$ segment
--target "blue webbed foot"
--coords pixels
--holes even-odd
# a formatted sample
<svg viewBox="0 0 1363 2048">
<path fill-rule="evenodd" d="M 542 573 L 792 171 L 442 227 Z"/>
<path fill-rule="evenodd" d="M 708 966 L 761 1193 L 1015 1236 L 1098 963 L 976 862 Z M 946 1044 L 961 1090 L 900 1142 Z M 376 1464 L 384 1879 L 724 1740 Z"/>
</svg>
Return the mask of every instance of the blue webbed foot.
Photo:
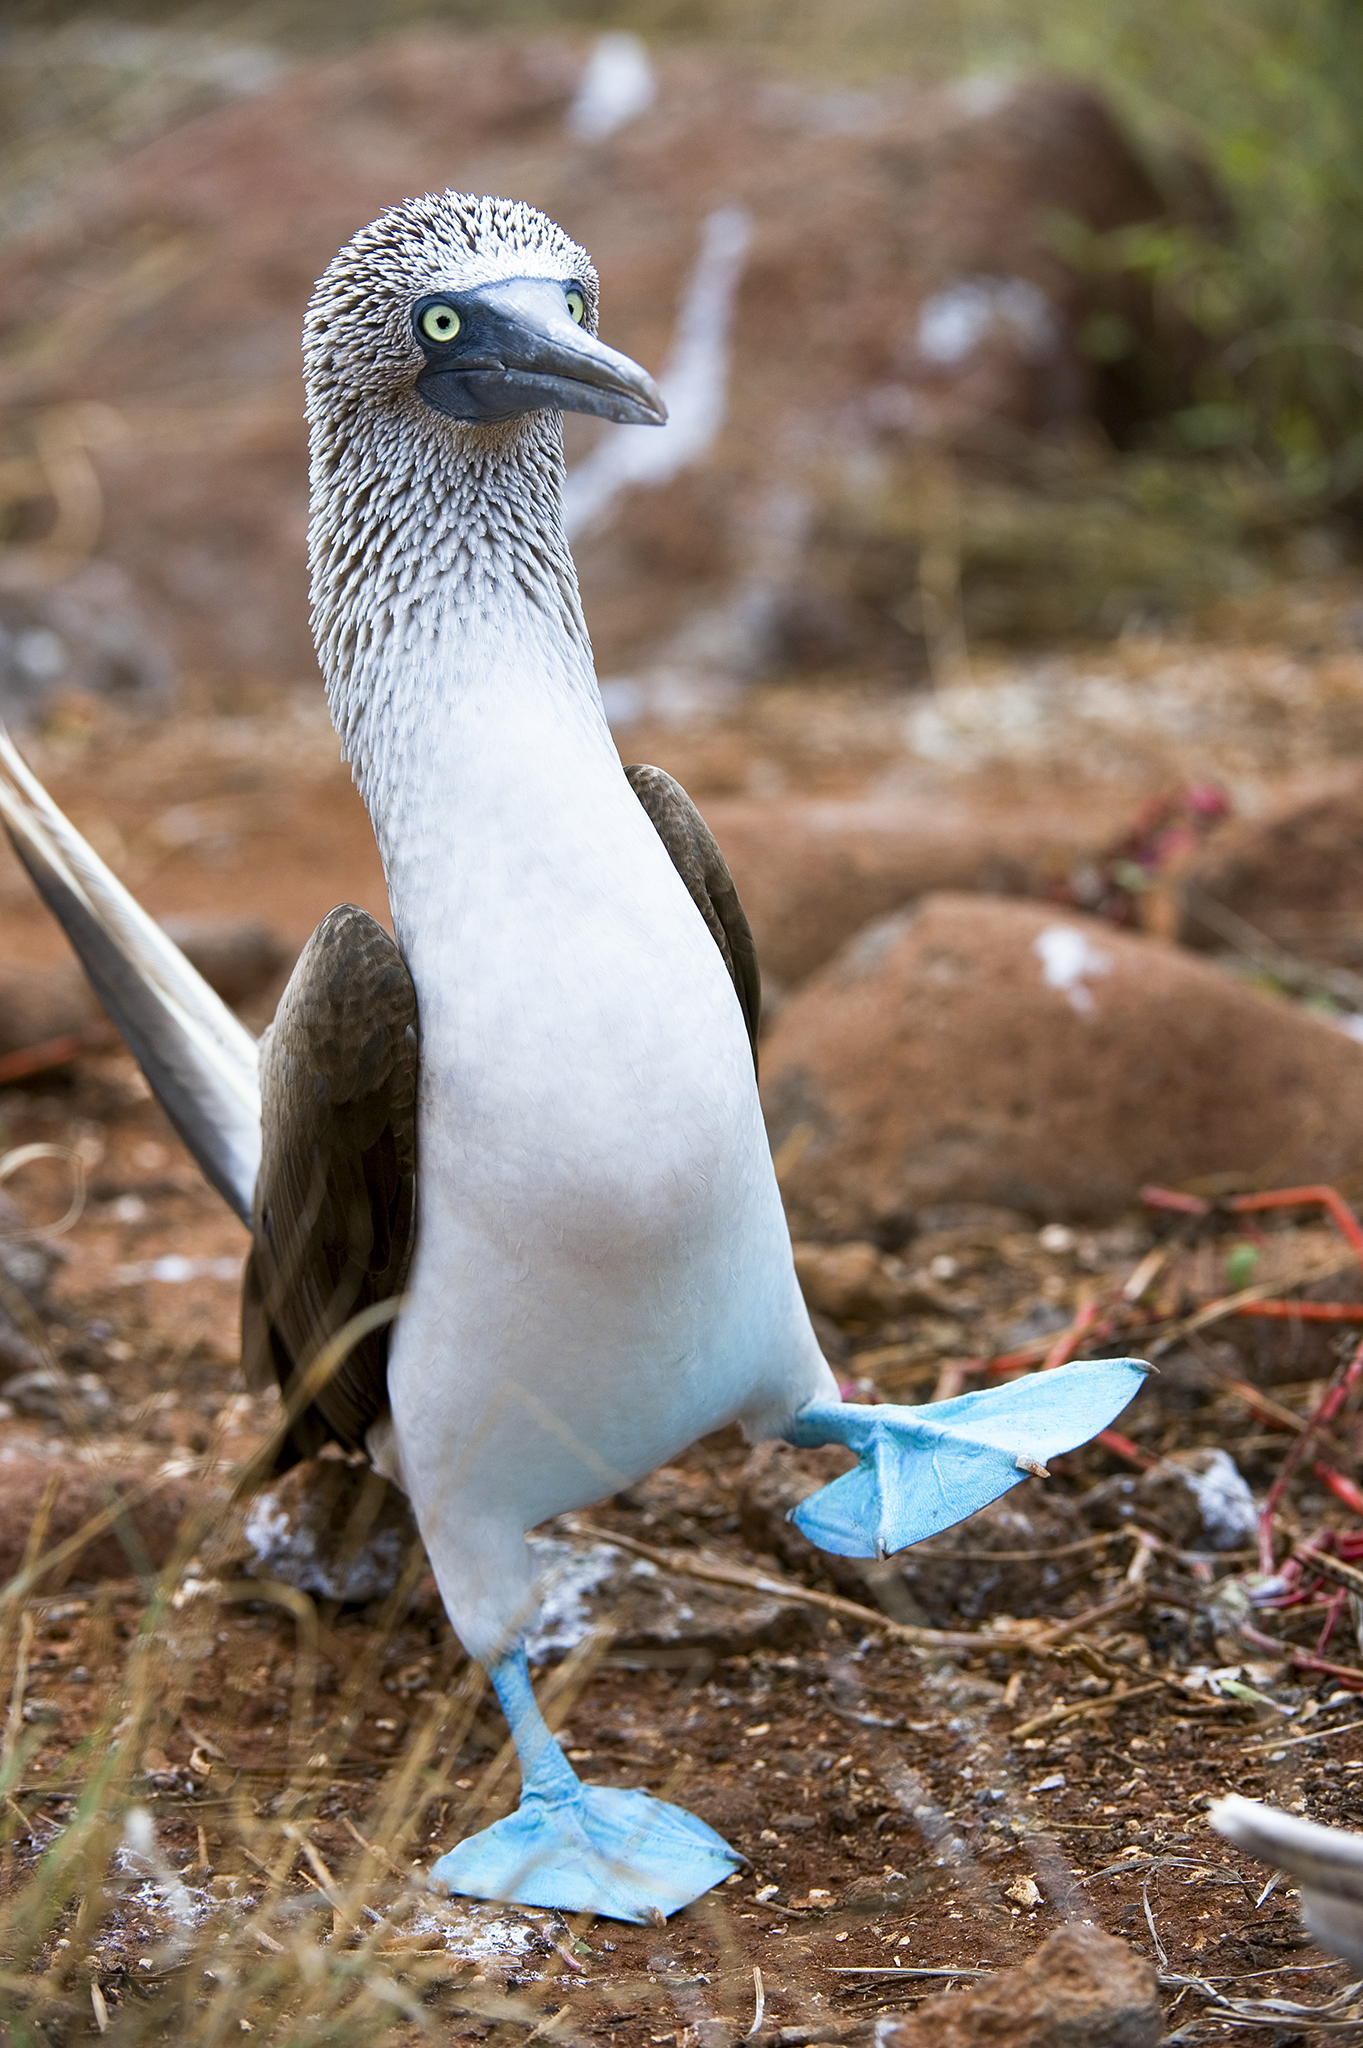
<svg viewBox="0 0 1363 2048">
<path fill-rule="evenodd" d="M 575 1798 L 556 1804 L 528 1795 L 516 1812 L 457 1846 L 435 1864 L 431 1878 L 458 1894 L 602 1915 L 643 1925 L 674 1913 L 738 1869 L 742 1861 L 713 1829 L 685 1811 L 638 1791 L 580 1785 Z"/>
<path fill-rule="evenodd" d="M 858 1453 L 858 1466 L 805 1500 L 790 1517 L 813 1543 L 834 1554 L 857 1557 L 885 1556 L 953 1525 L 994 1500 L 1033 1472 L 1043 1472 L 1047 1459 L 1082 1444 L 1111 1423 L 1137 1392 L 1148 1367 L 1139 1361 L 1123 1359 L 1072 1364 L 941 1402 L 915 1407 L 812 1402 L 797 1413 L 789 1440 L 803 1446 L 841 1442 Z"/>
<path fill-rule="evenodd" d="M 458 1845 L 434 1864 L 430 1880 L 453 1893 L 575 1912 L 586 1911 L 643 1925 L 671 1915 L 738 1869 L 744 1860 L 704 1821 L 640 1791 L 582 1785 L 535 1705 L 523 1650 L 505 1657 L 489 1674 L 509 1722 L 522 1766 L 523 1792 L 519 1810 Z"/>
</svg>

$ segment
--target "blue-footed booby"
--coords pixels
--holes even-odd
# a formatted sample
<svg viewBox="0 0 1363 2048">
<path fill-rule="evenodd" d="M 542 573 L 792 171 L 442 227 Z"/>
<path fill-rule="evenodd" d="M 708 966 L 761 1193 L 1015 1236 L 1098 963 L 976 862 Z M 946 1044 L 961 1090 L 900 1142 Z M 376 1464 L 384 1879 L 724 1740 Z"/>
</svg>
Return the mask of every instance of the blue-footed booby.
<svg viewBox="0 0 1363 2048">
<path fill-rule="evenodd" d="M 532 207 L 449 192 L 396 205 L 353 238 L 320 279 L 305 320 L 314 632 L 333 719 L 370 815 L 384 864 L 397 943 L 353 906 L 331 912 L 303 951 L 272 1025 L 258 1046 L 85 844 L 6 741 L 0 809 L 17 847 L 190 1149 L 253 1232 L 243 1303 L 243 1363 L 254 1384 L 277 1379 L 287 1403 L 286 1460 L 333 1438 L 368 1454 L 408 1494 L 451 1622 L 505 1707 L 523 1770 L 520 1808 L 438 1859 L 431 1878 L 453 1892 L 650 1921 L 678 1909 L 742 1861 L 699 1819 L 643 1794 L 582 1784 L 537 1711 L 520 1642 L 535 1605 L 525 1532 L 639 1479 L 707 1433 L 737 1421 L 750 1437 L 851 1445 L 859 1463 L 797 1512 L 813 1541 L 848 1556 L 879 1556 L 956 1522 L 1112 1421 L 1141 1383 L 1138 1363 L 1102 1360 L 921 1408 L 843 1404 L 799 1290 L 755 1083 L 759 980 L 751 936 L 719 848 L 681 787 L 654 767 L 622 768 L 603 711 L 561 511 L 565 409 L 639 425 L 665 417 L 651 377 L 597 339 L 597 276 L 586 253 Z"/>
</svg>

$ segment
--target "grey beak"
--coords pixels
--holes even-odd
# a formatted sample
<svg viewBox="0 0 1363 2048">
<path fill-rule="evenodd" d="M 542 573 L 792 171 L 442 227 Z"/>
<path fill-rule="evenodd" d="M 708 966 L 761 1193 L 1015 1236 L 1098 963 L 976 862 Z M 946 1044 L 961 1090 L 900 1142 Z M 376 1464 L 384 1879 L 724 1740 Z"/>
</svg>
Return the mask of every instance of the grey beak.
<svg viewBox="0 0 1363 2048">
<path fill-rule="evenodd" d="M 513 279 L 449 297 L 461 320 L 459 336 L 450 345 L 435 347 L 417 336 L 428 359 L 415 384 L 425 405 L 449 418 L 470 423 L 493 423 L 538 410 L 576 411 L 623 423 L 662 425 L 667 411 L 652 377 L 631 359 L 605 346 L 569 316 L 563 285 L 543 279 Z"/>
</svg>

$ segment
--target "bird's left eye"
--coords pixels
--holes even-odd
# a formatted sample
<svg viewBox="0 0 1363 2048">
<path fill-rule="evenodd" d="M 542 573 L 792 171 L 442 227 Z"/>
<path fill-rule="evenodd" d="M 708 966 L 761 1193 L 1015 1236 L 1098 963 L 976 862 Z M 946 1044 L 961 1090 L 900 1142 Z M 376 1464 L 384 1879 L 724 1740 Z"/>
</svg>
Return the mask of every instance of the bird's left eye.
<svg viewBox="0 0 1363 2048">
<path fill-rule="evenodd" d="M 565 293 L 567 308 L 571 318 L 577 324 L 581 324 L 585 318 L 586 304 L 584 293 L 577 286 L 569 286 Z"/>
<path fill-rule="evenodd" d="M 442 343 L 451 341 L 458 336 L 462 324 L 458 313 L 453 306 L 445 303 L 436 303 L 426 308 L 420 315 L 419 324 L 421 334 L 433 342 Z"/>
</svg>

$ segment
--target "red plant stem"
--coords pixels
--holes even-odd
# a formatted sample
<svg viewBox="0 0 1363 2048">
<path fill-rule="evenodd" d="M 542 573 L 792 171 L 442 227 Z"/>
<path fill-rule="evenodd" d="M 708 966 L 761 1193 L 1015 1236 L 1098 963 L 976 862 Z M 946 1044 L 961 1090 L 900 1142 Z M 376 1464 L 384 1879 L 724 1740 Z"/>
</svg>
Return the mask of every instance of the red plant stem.
<svg viewBox="0 0 1363 2048">
<path fill-rule="evenodd" d="M 1346 1369 L 1335 1378 L 1288 1452 L 1278 1474 L 1268 1492 L 1259 1516 L 1259 1536 L 1260 1568 L 1266 1575 L 1273 1570 L 1273 1527 L 1275 1514 L 1291 1477 L 1314 1435 L 1332 1422 L 1349 1394 L 1363 1375 L 1363 1345 L 1361 1343 Z"/>
<path fill-rule="evenodd" d="M 1363 1491 L 1351 1480 L 1324 1461 L 1316 1461 L 1313 1465 L 1313 1472 L 1339 1500 L 1355 1514 L 1363 1518 Z"/>
<path fill-rule="evenodd" d="M 1278 1609 L 1314 1603 L 1324 1582 L 1319 1573 L 1312 1568 L 1315 1556 L 1332 1554 L 1336 1549 L 1336 1532 L 1326 1528 L 1313 1536 L 1278 1568 L 1276 1576 L 1284 1591 L 1266 1604 Z"/>
<path fill-rule="evenodd" d="M 1282 1207 L 1317 1205 L 1326 1210 L 1357 1256 L 1363 1259 L 1363 1226 L 1336 1188 L 1320 1185 L 1235 1196 L 1226 1204 L 1233 1213 L 1246 1214 Z"/>
<path fill-rule="evenodd" d="M 1363 1323 L 1363 1303 L 1299 1302 L 1284 1300 L 1266 1300 L 1241 1304 L 1230 1313 L 1239 1316 L 1291 1319 L 1306 1321 L 1330 1321 Z"/>
<path fill-rule="evenodd" d="M 1211 1205 L 1201 1198 L 1153 1186 L 1146 1186 L 1141 1189 L 1139 1199 L 1144 1206 L 1200 1217 L 1210 1214 Z"/>
<path fill-rule="evenodd" d="M 1009 1372 L 1023 1370 L 1040 1363 L 1049 1350 L 1049 1340 L 1021 1348 L 1016 1352 L 964 1362 L 968 1368 L 984 1371 L 991 1377 Z"/>
<path fill-rule="evenodd" d="M 1282 1586 L 1282 1591 L 1265 1600 L 1264 1605 L 1279 1608 L 1299 1605 L 1313 1597 L 1318 1581 L 1313 1575 L 1303 1581 L 1302 1569 L 1294 1558 L 1288 1561 L 1276 1575 Z"/>
<path fill-rule="evenodd" d="M 1152 1470 L 1160 1464 L 1160 1459 L 1148 1452 L 1125 1436 L 1112 1429 L 1104 1429 L 1093 1439 L 1142 1470 Z"/>
<path fill-rule="evenodd" d="M 0 1056 L 0 1086 L 5 1086 L 72 1063 L 86 1047 L 86 1035 L 73 1033 L 64 1035 Z"/>
<path fill-rule="evenodd" d="M 1085 1335 L 1093 1329 L 1098 1317 L 1098 1306 L 1091 1301 L 1083 1304 L 1078 1310 L 1072 1323 L 1059 1335 L 1045 1356 L 1041 1370 L 1052 1370 L 1070 1361 Z"/>
<path fill-rule="evenodd" d="M 1350 1690 L 1363 1691 L 1363 1670 L 1326 1661 L 1315 1655 L 1299 1651 L 1292 1654 L 1291 1661 L 1292 1667 L 1297 1670 L 1312 1671 L 1331 1677 Z"/>
<path fill-rule="evenodd" d="M 1363 1691 L 1363 1670 L 1326 1661 L 1310 1653 L 1295 1651 L 1290 1653 L 1290 1662 L 1293 1669 L 1313 1671 L 1332 1677 L 1350 1689 Z M 1262 1649 L 1277 1658 L 1282 1658 L 1288 1651 L 1287 1645 L 1246 1623 L 1239 1622 L 1236 1632 L 1248 1646 Z"/>
<path fill-rule="evenodd" d="M 1039 1363 L 1046 1354 L 1048 1342 L 1044 1341 L 1023 1348 L 1012 1353 L 945 1361 L 943 1370 L 949 1369 L 964 1377 L 979 1374 L 991 1376 L 1023 1370 Z"/>
<path fill-rule="evenodd" d="M 1042 1364 L 1049 1369 L 1052 1364 L 1065 1363 L 1082 1337 L 1089 1336 L 1096 1342 L 1105 1341 L 1112 1333 L 1114 1325 L 1110 1316 L 1099 1321 L 1100 1304 L 1086 1304 L 1070 1325 L 1053 1339 L 1040 1340 L 1010 1353 L 960 1362 L 964 1371 L 984 1371 L 991 1377 Z M 1061 1347 L 1070 1345 L 1071 1349 L 1062 1353 Z"/>
<path fill-rule="evenodd" d="M 1295 1435 L 1302 1425 L 1300 1419 L 1273 1404 L 1249 1383 L 1228 1377 L 1220 1381 L 1226 1392 L 1232 1394 L 1247 1407 L 1252 1415 L 1270 1427 Z"/>
<path fill-rule="evenodd" d="M 1314 1654 L 1318 1656 L 1322 1655 L 1327 1646 L 1342 1612 L 1348 1596 L 1346 1589 L 1340 1588 L 1329 1603 L 1329 1610 L 1323 1627 L 1316 1643 Z"/>
<path fill-rule="evenodd" d="M 1260 1648 L 1280 1658 L 1285 1654 L 1288 1646 L 1282 1642 L 1244 1621 L 1240 1621 L 1236 1624 L 1235 1633 L 1248 1647 Z"/>
<path fill-rule="evenodd" d="M 1326 1210 L 1358 1258 L 1363 1262 L 1363 1225 L 1337 1189 L 1326 1184 L 1243 1194 L 1231 1198 L 1224 1206 L 1231 1214 L 1246 1215 L 1284 1207 L 1318 1206 Z M 1153 1186 L 1147 1186 L 1140 1191 L 1140 1200 L 1144 1206 L 1199 1217 L 1210 1215 L 1213 1205 L 1201 1198 Z M 1239 1313 L 1280 1313 L 1260 1306 Z"/>
</svg>

